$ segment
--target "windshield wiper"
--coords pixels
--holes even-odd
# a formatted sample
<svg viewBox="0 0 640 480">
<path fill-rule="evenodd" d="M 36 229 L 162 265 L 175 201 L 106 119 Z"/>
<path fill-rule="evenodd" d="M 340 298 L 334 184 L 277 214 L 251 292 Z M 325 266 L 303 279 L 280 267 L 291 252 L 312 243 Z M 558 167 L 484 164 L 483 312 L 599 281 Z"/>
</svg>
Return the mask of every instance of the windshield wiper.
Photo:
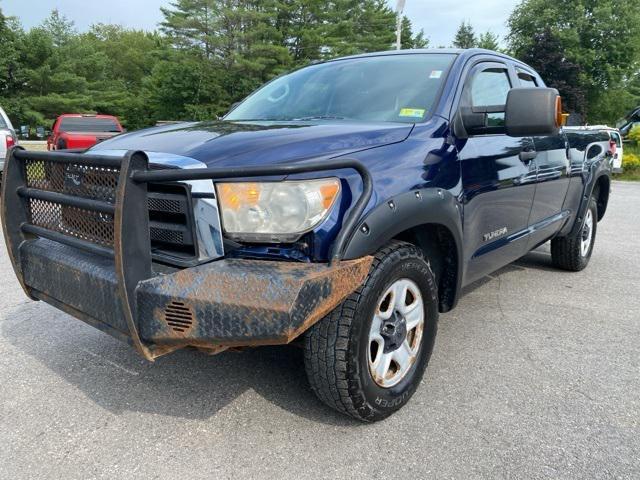
<svg viewBox="0 0 640 480">
<path fill-rule="evenodd" d="M 347 118 L 346 117 L 330 115 L 317 115 L 315 116 L 311 116 L 301 117 L 293 119 L 295 121 L 300 121 L 321 120 L 347 120 Z"/>
<path fill-rule="evenodd" d="M 316 116 L 310 116 L 291 118 L 293 117 L 270 117 L 247 119 L 239 119 L 227 120 L 234 122 L 255 122 L 259 121 L 270 122 L 275 122 L 279 121 L 288 122 L 304 121 L 321 120 L 348 120 L 348 118 L 339 116 L 327 115 L 318 115 Z"/>
</svg>

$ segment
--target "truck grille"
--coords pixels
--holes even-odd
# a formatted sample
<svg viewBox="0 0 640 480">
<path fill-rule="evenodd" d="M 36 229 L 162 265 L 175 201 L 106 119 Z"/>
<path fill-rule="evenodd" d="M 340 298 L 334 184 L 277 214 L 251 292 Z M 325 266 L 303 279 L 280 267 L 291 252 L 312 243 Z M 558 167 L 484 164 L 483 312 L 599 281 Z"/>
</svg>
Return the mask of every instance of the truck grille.
<svg viewBox="0 0 640 480">
<path fill-rule="evenodd" d="M 194 222 L 189 187 L 183 184 L 148 184 L 148 198 L 151 250 L 157 258 L 171 264 L 174 259 L 180 263 L 196 257 L 196 248 L 193 230 Z M 86 165 L 68 164 L 38 160 L 25 160 L 26 187 L 30 188 L 106 202 L 115 205 L 119 173 L 119 169 L 96 167 Z M 113 248 L 114 240 L 114 214 L 87 210 L 40 199 L 28 198 L 29 220 L 33 225 L 105 247 Z"/>
<path fill-rule="evenodd" d="M 193 216 L 193 208 L 188 187 L 183 184 L 176 183 L 172 184 L 148 184 L 148 203 L 151 241 L 152 252 L 159 258 L 171 262 L 168 257 L 174 257 L 175 260 L 182 261 L 196 256 L 196 245 L 193 230 L 194 221 Z"/>
<path fill-rule="evenodd" d="M 114 204 L 119 172 L 115 169 L 41 161 L 25 160 L 26 186 L 30 188 L 75 196 L 93 200 L 103 201 Z M 106 247 L 113 247 L 114 231 L 114 219 L 113 214 L 91 211 L 69 206 L 64 206 L 54 202 L 30 198 L 29 203 L 30 222 L 34 225 Z"/>
<path fill-rule="evenodd" d="M 42 190 L 63 193 L 76 196 L 115 203 L 116 190 L 120 173 L 118 169 L 95 167 L 84 165 L 65 164 L 36 160 L 25 160 L 27 187 Z"/>
</svg>

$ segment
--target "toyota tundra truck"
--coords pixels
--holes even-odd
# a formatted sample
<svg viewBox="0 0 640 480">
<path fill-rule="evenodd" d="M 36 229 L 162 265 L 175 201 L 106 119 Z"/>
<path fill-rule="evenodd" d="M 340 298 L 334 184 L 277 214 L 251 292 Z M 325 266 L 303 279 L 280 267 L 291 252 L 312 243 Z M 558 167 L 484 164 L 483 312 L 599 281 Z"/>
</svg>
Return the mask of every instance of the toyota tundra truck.
<svg viewBox="0 0 640 480">
<path fill-rule="evenodd" d="M 594 250 L 598 222 L 605 216 L 610 190 L 611 163 L 608 132 L 564 130 L 560 96 L 531 67 L 511 57 L 484 50 L 412 50 L 361 55 L 315 64 L 277 78 L 250 95 L 219 121 L 162 126 L 118 136 L 82 152 L 31 152 L 14 147 L 8 155 L 2 194 L 2 222 L 8 251 L 16 275 L 28 298 L 45 302 L 126 342 L 148 361 L 188 346 L 213 354 L 229 349 L 294 343 L 304 349 L 304 363 L 312 389 L 328 406 L 365 422 L 382 420 L 406 404 L 419 386 L 435 344 L 438 316 L 455 308 L 463 288 L 550 241 L 552 263 L 562 270 L 579 271 L 586 267 Z"/>
</svg>

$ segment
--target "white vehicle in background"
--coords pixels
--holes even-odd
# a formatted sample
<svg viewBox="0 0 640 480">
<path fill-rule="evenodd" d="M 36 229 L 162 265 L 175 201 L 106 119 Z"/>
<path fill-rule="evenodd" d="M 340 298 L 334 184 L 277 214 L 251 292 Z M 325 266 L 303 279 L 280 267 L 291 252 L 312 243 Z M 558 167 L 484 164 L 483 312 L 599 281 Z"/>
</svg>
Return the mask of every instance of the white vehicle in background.
<svg viewBox="0 0 640 480">
<path fill-rule="evenodd" d="M 10 121 L 4 110 L 0 107 L 0 177 L 4 168 L 4 164 L 7 150 L 11 147 L 17 144 L 17 137 Z"/>
<path fill-rule="evenodd" d="M 603 125 L 588 125 L 590 126 L 569 127 L 565 127 L 565 130 L 600 131 L 605 131 L 609 134 L 610 142 L 610 150 L 612 154 L 612 169 L 613 173 L 622 173 L 623 169 L 622 167 L 623 153 L 623 142 L 621 133 L 619 129 Z"/>
</svg>

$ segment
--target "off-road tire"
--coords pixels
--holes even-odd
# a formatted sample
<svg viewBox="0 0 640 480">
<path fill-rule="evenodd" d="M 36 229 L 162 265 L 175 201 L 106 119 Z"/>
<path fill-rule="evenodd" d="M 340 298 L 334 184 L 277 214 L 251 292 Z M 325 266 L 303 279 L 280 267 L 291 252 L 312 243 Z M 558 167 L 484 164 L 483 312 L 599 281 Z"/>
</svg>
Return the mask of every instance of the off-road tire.
<svg viewBox="0 0 640 480">
<path fill-rule="evenodd" d="M 415 392 L 420 383 L 432 352 L 437 330 L 438 310 L 437 289 L 435 277 L 421 250 L 409 243 L 393 241 L 376 253 L 370 272 L 362 285 L 331 313 L 315 325 L 305 334 L 304 343 L 306 372 L 313 391 L 327 405 L 343 413 L 365 422 L 374 422 L 384 419 L 404 406 Z M 368 364 L 369 332 L 380 297 L 397 279 L 408 278 L 418 285 L 424 304 L 424 327 L 421 345 L 416 361 L 401 382 L 390 388 L 381 388 L 373 379 Z"/>
<path fill-rule="evenodd" d="M 587 254 L 583 255 L 581 247 L 583 231 L 583 224 L 579 229 L 568 236 L 554 238 L 551 242 L 551 253 L 553 265 L 558 268 L 569 271 L 577 272 L 586 268 L 591 257 L 594 247 L 596 238 L 598 213 L 596 199 L 591 196 L 587 211 L 591 211 L 593 222 L 591 242 Z"/>
</svg>

